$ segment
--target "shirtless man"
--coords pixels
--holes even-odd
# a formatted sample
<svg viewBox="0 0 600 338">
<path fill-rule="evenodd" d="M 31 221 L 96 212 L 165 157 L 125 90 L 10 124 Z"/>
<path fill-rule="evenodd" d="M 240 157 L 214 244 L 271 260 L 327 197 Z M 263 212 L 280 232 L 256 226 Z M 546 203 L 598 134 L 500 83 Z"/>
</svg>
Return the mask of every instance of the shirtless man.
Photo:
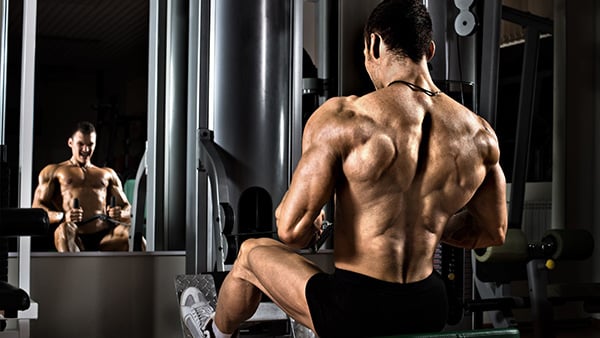
<svg viewBox="0 0 600 338">
<path fill-rule="evenodd" d="M 107 250 L 128 251 L 129 228 L 126 224 L 130 223 L 130 205 L 122 189 L 121 182 L 114 170 L 107 168 L 101 168 L 92 164 L 91 160 L 96 144 L 96 132 L 94 126 L 88 122 L 80 122 L 68 140 L 68 145 L 71 149 L 73 155 L 70 159 L 58 164 L 51 164 L 46 166 L 39 175 L 39 184 L 35 192 L 32 208 L 41 208 L 47 211 L 51 223 L 59 223 L 54 233 L 54 243 L 58 252 L 65 252 Z M 115 203 L 111 206 L 111 198 Z"/>
<path fill-rule="evenodd" d="M 442 330 L 448 313 L 444 282 L 433 268 L 434 251 L 440 242 L 470 249 L 499 245 L 504 242 L 507 225 L 504 175 L 499 164 L 499 151 L 497 138 L 488 123 L 440 91 L 430 77 L 426 62 L 434 55 L 434 45 L 431 39 L 431 20 L 421 0 L 385 0 L 373 11 L 365 28 L 365 65 L 376 90 L 362 97 L 343 97 L 330 99 L 313 114 L 304 131 L 302 155 L 287 193 L 276 211 L 279 241 L 267 238 L 251 239 L 243 242 L 237 259 L 221 287 L 215 313 L 199 294 L 199 305 L 193 306 L 199 325 L 182 309 L 184 322 L 196 336 L 226 337 L 236 331 L 241 323 L 253 315 L 264 293 L 293 318 L 323 337 L 359 337 Z M 320 231 L 320 211 L 335 193 L 334 274 L 327 274 L 296 252 L 314 242 Z"/>
</svg>

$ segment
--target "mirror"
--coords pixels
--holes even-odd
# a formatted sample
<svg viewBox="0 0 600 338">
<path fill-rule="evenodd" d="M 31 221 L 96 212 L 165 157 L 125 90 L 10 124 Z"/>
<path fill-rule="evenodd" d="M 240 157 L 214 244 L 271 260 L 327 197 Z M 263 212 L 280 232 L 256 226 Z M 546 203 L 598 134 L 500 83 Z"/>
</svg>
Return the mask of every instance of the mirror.
<svg viewBox="0 0 600 338">
<path fill-rule="evenodd" d="M 108 166 L 116 171 L 123 185 L 130 179 L 134 179 L 145 149 L 147 117 L 149 0 L 45 0 L 37 2 L 37 14 L 33 149 L 32 196 L 38 181 L 38 174 L 46 165 L 67 160 L 72 156 L 67 141 L 76 123 L 80 121 L 90 121 L 95 125 L 97 133 L 97 146 L 91 162 L 100 167 Z M 10 1 L 9 14 L 6 141 L 8 148 L 11 183 L 10 204 L 16 207 L 18 194 L 19 108 L 23 1 Z M 55 251 L 53 238 L 32 238 L 32 251 Z"/>
</svg>

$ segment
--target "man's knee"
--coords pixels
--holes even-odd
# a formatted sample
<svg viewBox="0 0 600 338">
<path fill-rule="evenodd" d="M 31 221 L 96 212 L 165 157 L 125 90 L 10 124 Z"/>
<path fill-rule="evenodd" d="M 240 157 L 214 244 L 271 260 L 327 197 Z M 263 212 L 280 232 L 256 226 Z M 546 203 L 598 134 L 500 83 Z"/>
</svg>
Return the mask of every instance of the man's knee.
<svg viewBox="0 0 600 338">
<path fill-rule="evenodd" d="M 66 240 L 64 224 L 63 222 L 62 224 L 58 225 L 54 232 L 54 238 L 55 242 L 58 241 Z"/>
<path fill-rule="evenodd" d="M 255 249 L 267 246 L 271 246 L 276 245 L 277 241 L 271 238 L 251 238 L 242 242 L 239 250 L 237 259 L 239 263 L 247 267 L 250 263 L 252 259 L 252 253 L 255 252 Z"/>
<path fill-rule="evenodd" d="M 104 238 L 99 244 L 99 250 L 102 251 L 128 251 L 129 249 L 128 241 L 126 239 L 120 238 L 112 238 L 108 239 Z"/>
<path fill-rule="evenodd" d="M 270 238 L 249 238 L 242 242 L 240 249 L 238 253 L 238 257 L 243 256 L 247 256 L 253 249 L 264 246 L 272 246 L 276 242 L 274 239 Z"/>
<path fill-rule="evenodd" d="M 59 224 L 54 231 L 54 236 L 56 240 L 56 238 L 69 239 L 76 236 L 76 227 L 72 226 L 72 224 L 66 222 L 62 222 L 64 223 Z"/>
<path fill-rule="evenodd" d="M 122 225 L 118 225 L 113 229 L 112 234 L 113 237 L 123 238 L 127 240 L 128 240 L 129 236 L 129 227 L 124 226 Z"/>
</svg>

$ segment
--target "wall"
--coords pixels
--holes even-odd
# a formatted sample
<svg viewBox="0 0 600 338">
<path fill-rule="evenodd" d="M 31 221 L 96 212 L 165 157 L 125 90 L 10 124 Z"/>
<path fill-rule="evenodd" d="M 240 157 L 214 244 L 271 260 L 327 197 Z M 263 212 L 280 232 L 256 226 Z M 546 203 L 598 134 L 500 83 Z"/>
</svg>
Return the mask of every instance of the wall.
<svg viewBox="0 0 600 338">
<path fill-rule="evenodd" d="M 564 150 L 563 157 L 554 158 L 564 164 L 564 172 L 553 172 L 557 180 L 564 179 L 562 186 L 565 195 L 554 201 L 554 205 L 564 209 L 564 218 L 554 220 L 554 226 L 560 226 L 586 229 L 594 233 L 596 242 L 600 242 L 598 227 L 600 216 L 597 211 L 600 200 L 600 178 L 597 173 L 599 168 L 598 158 L 600 158 L 598 143 L 598 111 L 599 105 L 597 101 L 599 79 L 597 73 L 598 52 L 597 47 L 600 36 L 597 31 L 599 3 L 593 0 L 563 1 L 556 1 L 556 6 L 561 6 L 563 17 L 554 21 L 564 20 L 564 41 L 560 41 L 555 48 L 561 50 L 565 58 L 558 66 L 564 68 L 558 73 L 563 75 L 556 79 L 557 91 L 564 90 L 564 102 L 557 102 L 555 115 L 562 116 L 562 125 L 554 125 L 557 130 L 563 129 L 565 137 L 561 146 Z M 593 258 L 572 277 L 580 281 L 600 281 L 600 272 L 597 267 L 600 260 L 599 250 L 595 250 Z"/>
<path fill-rule="evenodd" d="M 185 273 L 184 263 L 185 257 L 184 252 L 157 252 L 153 253 L 80 253 L 74 254 L 34 253 L 31 262 L 31 288 L 30 293 L 32 300 L 39 304 L 38 319 L 31 321 L 31 338 L 41 338 L 131 338 L 142 337 L 146 338 L 183 337 L 180 321 L 179 304 L 176 296 L 175 283 L 176 276 Z M 328 272 L 333 272 L 333 267 L 331 251 L 323 250 L 317 254 L 306 254 L 306 257 Z M 18 263 L 16 257 L 9 257 L 9 282 L 17 286 Z M 15 327 L 14 320 L 8 327 Z"/>
<path fill-rule="evenodd" d="M 179 306 L 176 297 L 174 280 L 176 276 L 184 273 L 184 264 L 185 256 L 181 251 L 167 253 L 142 253 L 124 254 L 120 253 L 34 254 L 31 260 L 31 298 L 39 304 L 38 319 L 31 321 L 31 337 L 49 338 L 140 337 L 183 337 L 179 319 Z M 9 281 L 15 285 L 18 271 L 16 258 L 12 257 L 9 260 Z"/>
</svg>

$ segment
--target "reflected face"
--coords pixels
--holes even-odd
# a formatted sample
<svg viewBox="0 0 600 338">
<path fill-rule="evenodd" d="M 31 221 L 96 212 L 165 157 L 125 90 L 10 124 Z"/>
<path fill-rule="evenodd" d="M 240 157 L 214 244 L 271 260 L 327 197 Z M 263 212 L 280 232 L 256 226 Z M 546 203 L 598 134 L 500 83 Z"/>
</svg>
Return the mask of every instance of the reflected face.
<svg viewBox="0 0 600 338">
<path fill-rule="evenodd" d="M 85 134 L 79 131 L 78 131 L 68 140 L 68 144 L 72 151 L 72 159 L 80 165 L 87 165 L 91 163 L 91 158 L 95 149 L 96 143 L 96 135 L 95 131 L 90 134 Z"/>
</svg>

